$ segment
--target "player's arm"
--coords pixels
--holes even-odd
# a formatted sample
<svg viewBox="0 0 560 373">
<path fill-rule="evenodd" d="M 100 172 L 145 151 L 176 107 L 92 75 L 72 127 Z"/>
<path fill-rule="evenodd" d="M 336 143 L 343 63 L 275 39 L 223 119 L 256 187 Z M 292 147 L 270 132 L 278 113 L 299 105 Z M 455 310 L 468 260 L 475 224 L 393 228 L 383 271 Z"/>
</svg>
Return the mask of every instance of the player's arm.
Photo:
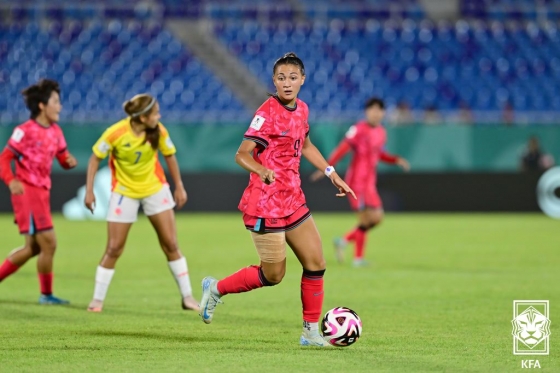
<svg viewBox="0 0 560 373">
<path fill-rule="evenodd" d="M 56 156 L 57 160 L 63 169 L 71 169 L 77 166 L 77 161 L 75 157 L 68 151 L 66 141 L 63 132 L 59 128 L 59 143 Z"/>
<path fill-rule="evenodd" d="M 65 149 L 61 152 L 57 153 L 56 158 L 59 163 L 63 169 L 71 169 L 77 166 L 77 161 L 75 157 L 66 149 Z"/>
<path fill-rule="evenodd" d="M 174 197 L 178 210 L 183 207 L 187 201 L 188 197 L 181 178 L 178 162 L 175 155 L 168 155 L 170 156 L 165 156 L 165 160 L 172 178 L 175 186 Z"/>
<path fill-rule="evenodd" d="M 339 144 L 332 153 L 328 160 L 328 164 L 334 166 L 351 150 L 351 146 L 349 142 L 344 138 Z M 314 172 L 311 176 L 311 181 L 317 181 L 321 179 L 325 176 L 323 172 L 318 170 Z"/>
<path fill-rule="evenodd" d="M 103 134 L 97 141 L 92 148 L 93 153 L 88 161 L 86 181 L 86 191 L 84 201 L 85 207 L 93 213 L 95 208 L 94 180 L 100 164 L 102 160 L 106 158 L 113 150 L 112 133 L 110 128 L 103 133 Z"/>
<path fill-rule="evenodd" d="M 6 147 L 0 155 L 0 177 L 9 188 L 11 193 L 15 195 L 23 194 L 24 190 L 21 182 L 15 178 L 11 168 L 11 162 L 16 159 L 16 155 L 13 151 Z"/>
<path fill-rule="evenodd" d="M 88 210 L 93 214 L 95 208 L 95 204 L 94 183 L 95 177 L 102 159 L 103 158 L 99 158 L 96 154 L 92 154 L 88 162 L 87 170 L 86 183 L 86 191 L 84 201 L 84 203 Z"/>
<path fill-rule="evenodd" d="M 167 165 L 175 186 L 175 189 L 173 193 L 177 209 L 182 208 L 187 201 L 188 197 L 181 178 L 179 165 L 175 155 L 177 151 L 168 131 L 162 123 L 159 123 L 160 137 L 158 147 L 159 150 L 165 158 Z"/>
<path fill-rule="evenodd" d="M 251 140 L 244 140 L 241 144 L 235 156 L 235 160 L 237 164 L 246 170 L 253 173 L 258 174 L 261 180 L 262 181 L 267 184 L 274 182 L 275 178 L 275 174 L 273 170 L 268 169 L 254 160 L 252 153 L 257 148 L 257 143 Z"/>
<path fill-rule="evenodd" d="M 329 167 L 329 164 L 311 141 L 309 136 L 307 136 L 304 142 L 302 149 L 302 155 L 315 167 L 320 171 L 325 172 L 332 182 L 335 187 L 339 190 L 338 197 L 342 197 L 346 195 L 346 194 L 350 194 L 356 198 L 355 194 L 352 190 L 340 177 L 334 170 L 327 172 L 327 167 Z"/>
<path fill-rule="evenodd" d="M 397 165 L 402 168 L 407 173 L 410 169 L 410 165 L 408 161 L 406 159 L 399 156 L 395 155 L 389 153 L 384 150 L 382 150 L 379 155 L 379 159 L 383 162 L 385 163 Z"/>
</svg>

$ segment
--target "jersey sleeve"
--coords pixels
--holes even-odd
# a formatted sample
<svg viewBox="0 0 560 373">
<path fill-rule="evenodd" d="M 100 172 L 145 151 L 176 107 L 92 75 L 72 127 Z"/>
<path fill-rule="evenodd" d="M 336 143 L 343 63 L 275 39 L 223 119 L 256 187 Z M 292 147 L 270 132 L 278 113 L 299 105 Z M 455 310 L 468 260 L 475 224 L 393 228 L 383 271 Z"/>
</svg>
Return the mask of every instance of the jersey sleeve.
<svg viewBox="0 0 560 373">
<path fill-rule="evenodd" d="M 58 128 L 58 140 L 57 155 L 64 154 L 67 150 L 67 143 L 65 139 L 64 133 L 63 133 L 62 129 Z"/>
<path fill-rule="evenodd" d="M 358 133 L 358 128 L 356 125 L 352 125 L 347 131 L 345 135 L 345 140 L 352 148 L 356 147 L 359 138 Z"/>
<path fill-rule="evenodd" d="M 27 139 L 24 129 L 18 126 L 14 130 L 7 144 L 7 148 L 11 151 L 18 157 L 22 156 L 23 153 L 26 147 L 25 143 Z"/>
<path fill-rule="evenodd" d="M 92 148 L 92 150 L 96 157 L 103 159 L 109 155 L 113 149 L 114 144 L 111 142 L 113 136 L 111 136 L 113 131 L 112 132 L 110 127 L 109 129 L 105 131 L 102 135 L 97 141 Z"/>
<path fill-rule="evenodd" d="M 160 135 L 158 147 L 160 152 L 165 156 L 170 156 L 175 154 L 176 150 L 175 146 L 172 141 L 168 131 L 161 123 L 159 124 L 160 130 Z"/>
<path fill-rule="evenodd" d="M 244 140 L 254 141 L 258 146 L 264 149 L 268 147 L 270 140 L 270 136 L 273 130 L 274 124 L 271 118 L 270 111 L 270 106 L 267 102 L 258 109 L 253 118 L 248 129 L 244 135 Z"/>
</svg>

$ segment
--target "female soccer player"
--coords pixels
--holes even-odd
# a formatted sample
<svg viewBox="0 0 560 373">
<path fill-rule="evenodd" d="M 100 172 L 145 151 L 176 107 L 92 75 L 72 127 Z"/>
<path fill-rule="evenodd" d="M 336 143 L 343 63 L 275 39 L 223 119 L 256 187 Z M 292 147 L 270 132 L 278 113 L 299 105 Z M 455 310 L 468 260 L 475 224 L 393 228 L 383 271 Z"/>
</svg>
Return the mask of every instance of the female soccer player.
<svg viewBox="0 0 560 373">
<path fill-rule="evenodd" d="M 51 171 L 53 159 L 56 158 L 64 169 L 70 169 L 77 165 L 76 159 L 68 152 L 66 143 L 62 130 L 57 124 L 62 106 L 60 102 L 60 90 L 57 82 L 44 79 L 22 91 L 26 105 L 31 113 L 31 119 L 16 127 L 6 147 L 0 156 L 0 177 L 10 189 L 13 209 L 20 234 L 25 236 L 25 245 L 13 251 L 0 267 L 0 282 L 16 271 L 31 258 L 38 255 L 37 266 L 41 292 L 39 304 L 68 304 L 69 302 L 53 296 L 53 260 L 56 247 L 56 240 L 50 208 Z M 12 174 L 11 165 L 12 160 L 16 162 L 16 175 Z"/>
<path fill-rule="evenodd" d="M 410 170 L 410 165 L 406 159 L 385 152 L 386 132 L 381 122 L 385 114 L 384 103 L 380 98 L 370 98 L 365 105 L 365 113 L 366 119 L 355 124 L 348 130 L 345 137 L 334 151 L 329 159 L 330 165 L 336 165 L 349 151 L 353 151 L 353 157 L 346 175 L 345 179 L 348 184 L 356 193 L 357 199 L 349 199 L 351 207 L 358 214 L 358 226 L 350 231 L 342 238 L 334 239 L 337 260 L 342 263 L 344 258 L 344 249 L 350 241 L 355 241 L 354 266 L 367 266 L 367 262 L 363 259 L 366 240 L 366 232 L 382 222 L 383 216 L 382 202 L 376 189 L 376 169 L 379 160 L 391 164 L 396 164 L 406 171 Z M 316 181 L 324 176 L 316 171 L 312 176 L 312 180 Z"/>
<path fill-rule="evenodd" d="M 150 95 L 141 94 L 124 103 L 124 110 L 129 116 L 109 127 L 95 144 L 88 164 L 85 203 L 86 207 L 93 213 L 95 198 L 93 188 L 95 175 L 99 167 L 101 160 L 109 156 L 109 164 L 112 171 L 112 191 L 107 219 L 108 223 L 108 239 L 105 253 L 96 271 L 94 295 L 87 311 L 101 312 L 108 288 L 114 274 L 117 259 L 122 255 L 130 227 L 136 221 L 140 203 L 156 232 L 162 249 L 167 258 L 169 267 L 178 285 L 182 298 L 181 304 L 183 309 L 199 310 L 198 303 L 193 297 L 186 259 L 181 253 L 177 243 L 175 219 L 173 209 L 176 205 L 179 209 L 187 202 L 187 194 L 183 186 L 175 154 L 176 150 L 165 127 L 158 121 L 161 117 L 157 100 Z M 158 150 L 163 154 L 175 185 L 174 197 L 171 193 L 158 158 Z"/>
<path fill-rule="evenodd" d="M 245 292 L 265 286 L 272 286 L 281 282 L 286 270 L 286 242 L 290 247 L 304 268 L 301 283 L 301 296 L 303 308 L 303 330 L 300 340 L 301 345 L 328 346 L 319 333 L 318 326 L 323 300 L 323 277 L 326 265 L 323 255 L 320 236 L 306 203 L 301 187 L 299 168 L 302 155 L 318 169 L 323 170 L 339 191 L 338 197 L 354 193 L 328 164 L 309 138 L 308 106 L 296 97 L 305 80 L 304 63 L 293 53 L 288 53 L 276 61 L 273 68 L 273 80 L 277 93 L 269 98 L 257 111 L 236 154 L 236 162 L 250 173 L 250 180 L 239 205 L 246 228 L 250 231 L 261 264 L 247 267 L 219 281 L 209 276 L 202 280 L 203 294 L 200 306 L 202 319 L 206 323 L 210 323 L 220 298 L 228 294 Z"/>
</svg>

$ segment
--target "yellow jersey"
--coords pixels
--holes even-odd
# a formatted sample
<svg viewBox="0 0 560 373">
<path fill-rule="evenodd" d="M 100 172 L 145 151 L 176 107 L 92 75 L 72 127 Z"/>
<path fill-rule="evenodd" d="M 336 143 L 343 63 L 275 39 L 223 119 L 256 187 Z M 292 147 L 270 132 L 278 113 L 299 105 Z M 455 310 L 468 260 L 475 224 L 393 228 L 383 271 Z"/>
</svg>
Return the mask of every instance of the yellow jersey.
<svg viewBox="0 0 560 373">
<path fill-rule="evenodd" d="M 150 143 L 145 141 L 145 136 L 138 136 L 133 132 L 129 117 L 122 120 L 109 127 L 97 141 L 93 147 L 93 152 L 98 158 L 103 159 L 109 156 L 109 164 L 112 175 L 112 190 L 127 197 L 139 199 L 147 197 L 156 193 L 166 184 L 165 174 L 158 158 L 158 150 L 165 156 L 170 156 L 176 153 L 176 149 L 165 127 L 159 122 L 160 135 L 158 149 L 153 149 Z"/>
</svg>

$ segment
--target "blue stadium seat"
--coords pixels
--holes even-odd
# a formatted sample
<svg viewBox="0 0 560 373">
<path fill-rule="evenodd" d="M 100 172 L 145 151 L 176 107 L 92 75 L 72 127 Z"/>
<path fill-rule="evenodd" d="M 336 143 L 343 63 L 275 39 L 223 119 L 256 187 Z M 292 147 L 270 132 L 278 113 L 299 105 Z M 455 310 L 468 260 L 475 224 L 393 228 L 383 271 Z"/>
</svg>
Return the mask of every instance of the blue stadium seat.
<svg viewBox="0 0 560 373">
<path fill-rule="evenodd" d="M 228 122 L 237 117 L 246 120 L 250 115 L 233 93 L 216 78 L 167 30 L 158 25 L 145 25 L 136 21 L 124 22 L 115 20 L 107 22 L 92 21 L 86 24 L 78 20 L 63 24 L 54 20 L 43 29 L 35 22 L 26 23 L 14 22 L 0 33 L 0 84 L 0 97 L 0 112 L 10 111 L 13 115 L 3 115 L 0 119 L 5 124 L 7 118 L 22 120 L 29 117 L 19 93 L 25 87 L 44 77 L 55 79 L 61 84 L 64 109 L 62 123 L 75 120 L 96 121 L 116 120 L 123 115 L 121 103 L 136 93 L 148 92 L 157 96 L 160 101 L 164 120 L 167 112 L 174 113 L 172 117 L 183 122 L 196 122 L 206 117 L 202 114 L 190 116 L 190 111 L 195 108 L 207 111 L 229 111 Z"/>
<path fill-rule="evenodd" d="M 306 98 L 316 115 L 328 117 L 327 113 L 338 112 L 349 115 L 359 110 L 363 102 L 373 94 L 382 95 L 390 102 L 406 101 L 414 109 L 421 110 L 430 105 L 442 110 L 458 108 L 461 102 L 474 110 L 500 111 L 508 101 L 519 111 L 551 111 L 560 104 L 554 92 L 560 84 L 560 65 L 558 35 L 553 24 L 546 26 L 530 23 L 524 26 L 493 21 L 442 23 L 436 25 L 429 21 L 417 21 L 410 19 L 400 23 L 372 21 L 340 20 L 305 22 L 293 24 L 231 21 L 215 23 L 214 33 L 232 53 L 238 57 L 272 90 L 271 77 L 273 61 L 287 51 L 295 51 L 304 61 L 308 78 L 302 92 L 302 98 Z"/>
</svg>

